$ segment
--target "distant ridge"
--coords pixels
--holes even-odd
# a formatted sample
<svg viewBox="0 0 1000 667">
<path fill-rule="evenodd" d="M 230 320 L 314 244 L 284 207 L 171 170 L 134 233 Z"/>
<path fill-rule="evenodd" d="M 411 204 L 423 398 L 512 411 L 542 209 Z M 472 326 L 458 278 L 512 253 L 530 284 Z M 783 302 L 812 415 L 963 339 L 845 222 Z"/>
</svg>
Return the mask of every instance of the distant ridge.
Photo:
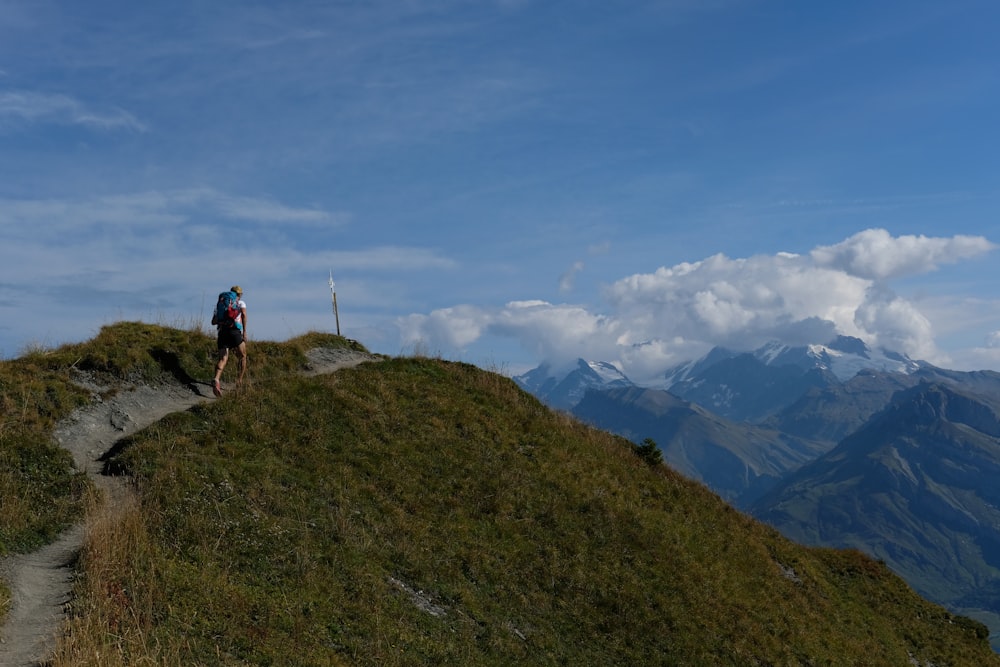
<svg viewBox="0 0 1000 667">
<path fill-rule="evenodd" d="M 903 354 L 883 349 L 872 349 L 859 338 L 839 336 L 825 345 L 789 345 L 775 340 L 749 352 L 738 352 L 722 347 L 715 347 L 703 357 L 679 364 L 664 372 L 660 380 L 642 385 L 647 388 L 663 389 L 703 406 L 731 419 L 758 421 L 770 416 L 795 401 L 809 388 L 830 386 L 848 381 L 860 372 L 871 371 L 908 375 L 933 366 L 913 360 Z M 607 361 L 590 361 L 580 358 L 570 368 L 559 370 L 547 362 L 513 379 L 523 388 L 556 409 L 570 409 L 583 398 L 587 391 L 636 386 L 615 364 Z"/>
<path fill-rule="evenodd" d="M 886 408 L 832 450 L 787 476 L 752 506 L 752 513 L 804 544 L 838 547 L 856 547 L 885 561 L 921 593 L 937 601 L 996 624 L 1000 614 L 1000 489 L 996 482 L 1000 474 L 1000 400 L 964 390 L 951 383 L 924 381 L 897 393 Z"/>
</svg>

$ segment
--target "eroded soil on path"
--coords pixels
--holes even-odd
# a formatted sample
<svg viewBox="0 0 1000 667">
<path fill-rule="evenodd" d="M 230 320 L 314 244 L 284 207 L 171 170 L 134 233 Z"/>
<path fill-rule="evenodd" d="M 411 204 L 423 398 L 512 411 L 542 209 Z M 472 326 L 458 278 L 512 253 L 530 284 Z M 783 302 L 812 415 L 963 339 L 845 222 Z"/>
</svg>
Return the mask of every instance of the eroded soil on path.
<svg viewBox="0 0 1000 667">
<path fill-rule="evenodd" d="M 32 553 L 12 556 L 0 561 L 0 575 L 12 591 L 11 607 L 0 630 L 0 665 L 14 667 L 43 665 L 53 649 L 60 625 L 66 618 L 67 606 L 71 598 L 76 560 L 85 538 L 84 524 L 80 523 L 66 530 L 52 543 Z M 208 381 L 134 386 L 116 393 L 107 400 L 99 396 L 109 388 L 93 384 L 87 377 L 80 377 L 80 384 L 93 392 L 92 404 L 78 410 L 56 427 L 55 436 L 58 443 L 72 454 L 75 467 L 85 472 L 104 493 L 108 503 L 119 503 L 124 483 L 123 479 L 102 474 L 103 465 L 101 458 L 121 440 L 175 412 L 186 410 L 201 402 L 215 400 Z M 376 359 L 375 355 L 348 349 L 321 348 L 308 352 L 307 375 L 318 375 Z"/>
</svg>

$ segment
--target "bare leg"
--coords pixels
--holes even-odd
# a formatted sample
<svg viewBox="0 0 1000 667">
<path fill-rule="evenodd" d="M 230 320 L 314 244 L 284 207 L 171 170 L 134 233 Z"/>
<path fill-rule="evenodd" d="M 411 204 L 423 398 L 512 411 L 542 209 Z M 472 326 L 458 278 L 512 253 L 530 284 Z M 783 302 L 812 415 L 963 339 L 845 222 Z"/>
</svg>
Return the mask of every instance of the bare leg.
<svg viewBox="0 0 1000 667">
<path fill-rule="evenodd" d="M 246 343 L 242 342 L 236 349 L 236 353 L 238 360 L 238 375 L 237 384 L 242 385 L 247 369 L 247 358 Z"/>
<path fill-rule="evenodd" d="M 223 372 L 228 360 L 228 349 L 224 348 L 219 350 L 218 359 L 215 368 L 215 380 L 220 380 Z"/>
<path fill-rule="evenodd" d="M 221 395 L 221 377 L 228 360 L 228 349 L 226 348 L 219 349 L 218 358 L 215 368 L 215 373 L 212 384 L 213 388 L 213 392 L 217 397 Z"/>
</svg>

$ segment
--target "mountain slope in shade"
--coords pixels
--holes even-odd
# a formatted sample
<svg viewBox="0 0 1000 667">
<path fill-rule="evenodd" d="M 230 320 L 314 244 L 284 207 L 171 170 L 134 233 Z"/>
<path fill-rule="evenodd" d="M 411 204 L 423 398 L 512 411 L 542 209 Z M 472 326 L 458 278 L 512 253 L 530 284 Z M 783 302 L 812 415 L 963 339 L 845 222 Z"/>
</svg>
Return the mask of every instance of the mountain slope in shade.
<svg viewBox="0 0 1000 667">
<path fill-rule="evenodd" d="M 1000 615 L 1000 525 L 1000 422 L 997 399 L 969 392 L 943 382 L 925 382 L 898 393 L 884 410 L 829 452 L 788 477 L 753 504 L 752 513 L 797 541 L 813 545 L 857 548 L 885 561 L 919 592 L 933 600 L 974 616 Z"/>
<path fill-rule="evenodd" d="M 588 392 L 572 411 L 575 416 L 598 427 L 624 436 L 637 443 L 651 437 L 658 445 L 669 465 L 689 477 L 702 482 L 737 507 L 746 507 L 785 474 L 817 456 L 830 447 L 825 443 L 817 443 L 751 425 L 732 422 L 662 390 L 630 388 Z"/>
<path fill-rule="evenodd" d="M 917 384 L 921 380 L 913 375 L 863 370 L 844 383 L 809 389 L 796 401 L 762 422 L 762 426 L 802 438 L 828 441 L 833 445 L 865 424 L 874 414 L 883 409 L 897 392 Z"/>
<path fill-rule="evenodd" d="M 801 438 L 838 442 L 865 424 L 869 418 L 885 407 L 896 393 L 923 382 L 939 382 L 962 391 L 987 396 L 1000 397 L 1000 373 L 989 371 L 966 372 L 946 370 L 923 363 L 919 369 L 908 374 L 864 369 L 843 383 L 808 390 L 794 403 L 760 423 L 764 427 L 782 431 Z"/>
<path fill-rule="evenodd" d="M 751 353 L 745 353 L 724 359 L 670 386 L 668 391 L 682 398 L 699 404 L 726 418 L 739 421 L 757 421 L 775 413 L 794 402 L 809 389 L 826 387 L 838 382 L 837 378 L 823 368 L 813 368 L 806 370 L 791 364 L 776 366 L 766 364 Z"/>
</svg>

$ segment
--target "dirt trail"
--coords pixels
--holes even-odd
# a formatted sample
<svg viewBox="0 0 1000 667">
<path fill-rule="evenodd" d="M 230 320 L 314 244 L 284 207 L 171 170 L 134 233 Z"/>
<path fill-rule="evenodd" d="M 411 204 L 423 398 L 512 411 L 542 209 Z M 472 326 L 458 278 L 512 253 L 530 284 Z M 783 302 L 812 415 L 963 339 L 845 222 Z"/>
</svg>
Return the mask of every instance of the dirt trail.
<svg viewBox="0 0 1000 667">
<path fill-rule="evenodd" d="M 54 647 L 59 626 L 66 617 L 66 607 L 71 598 L 75 562 L 86 535 L 82 522 L 66 530 L 52 543 L 32 553 L 12 556 L 0 561 L 0 574 L 12 591 L 12 606 L 0 630 L 0 666 L 29 667 L 43 665 Z M 94 385 L 85 385 L 94 392 L 94 401 L 59 424 L 55 431 L 56 441 L 71 453 L 76 468 L 87 473 L 99 488 L 103 490 L 109 503 L 118 503 L 123 481 L 115 477 L 102 475 L 101 457 L 119 441 L 152 424 L 171 413 L 186 410 L 199 403 L 214 399 L 208 382 L 183 383 L 155 385 L 141 385 L 117 393 L 109 400 L 101 400 L 97 393 L 105 388 Z M 377 358 L 367 353 L 344 349 L 317 349 L 308 353 L 309 365 L 304 374 L 311 375 L 328 373 Z"/>
</svg>

